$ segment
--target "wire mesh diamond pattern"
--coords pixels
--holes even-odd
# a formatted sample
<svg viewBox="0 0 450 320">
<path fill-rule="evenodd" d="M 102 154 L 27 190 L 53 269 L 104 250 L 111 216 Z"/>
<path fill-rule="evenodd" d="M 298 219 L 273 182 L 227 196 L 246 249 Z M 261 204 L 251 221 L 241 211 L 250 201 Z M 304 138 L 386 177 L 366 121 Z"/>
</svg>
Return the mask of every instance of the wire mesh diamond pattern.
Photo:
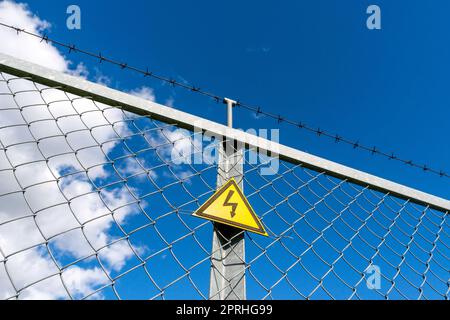
<svg viewBox="0 0 450 320">
<path fill-rule="evenodd" d="M 50 88 L 27 78 L 0 72 L 0 299 L 209 299 L 213 223 L 190 215 L 216 191 L 218 166 L 216 159 L 217 149 L 223 141 L 203 139 L 201 133 L 178 128 L 176 123 L 166 123 L 125 111 L 119 106 L 111 106 L 65 92 L 63 88 Z M 246 249 L 245 268 L 247 299 L 448 299 L 450 284 L 449 218 L 447 213 L 386 193 L 292 163 L 268 157 L 246 148 L 244 160 L 243 188 L 245 194 L 266 227 L 269 238 L 245 232 Z M 262 174 L 261 168 L 270 168 L 274 160 L 279 164 L 271 174 Z M 379 280 L 370 286 L 370 278 L 379 274 Z M 196 155 L 203 161 L 192 161 Z"/>
</svg>

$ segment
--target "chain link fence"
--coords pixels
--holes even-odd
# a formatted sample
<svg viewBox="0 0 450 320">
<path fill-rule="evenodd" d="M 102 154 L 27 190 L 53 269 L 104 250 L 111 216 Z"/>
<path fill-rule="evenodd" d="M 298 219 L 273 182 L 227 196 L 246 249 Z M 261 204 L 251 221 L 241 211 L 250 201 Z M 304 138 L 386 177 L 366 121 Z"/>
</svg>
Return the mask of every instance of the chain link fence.
<svg viewBox="0 0 450 320">
<path fill-rule="evenodd" d="M 0 143 L 0 299 L 210 299 L 211 259 L 224 247 L 213 248 L 213 232 L 222 232 L 210 222 L 195 217 L 191 214 L 215 192 L 220 169 L 217 159 L 224 142 L 219 139 L 206 139 L 202 133 L 180 128 L 177 121 L 162 121 L 145 112 L 133 113 L 125 106 L 106 104 L 85 94 L 72 94 L 64 87 L 50 87 L 38 81 L 0 66 Z M 229 242 L 243 235 L 245 239 L 245 256 L 241 255 L 242 271 L 225 279 L 229 283 L 244 276 L 246 299 L 448 299 L 450 289 L 450 233 L 448 212 L 442 208 L 406 197 L 335 175 L 327 170 L 314 169 L 303 163 L 272 158 L 250 148 L 239 149 L 243 154 L 241 182 L 245 194 L 267 229 L 268 237 L 240 231 L 227 238 Z"/>
</svg>

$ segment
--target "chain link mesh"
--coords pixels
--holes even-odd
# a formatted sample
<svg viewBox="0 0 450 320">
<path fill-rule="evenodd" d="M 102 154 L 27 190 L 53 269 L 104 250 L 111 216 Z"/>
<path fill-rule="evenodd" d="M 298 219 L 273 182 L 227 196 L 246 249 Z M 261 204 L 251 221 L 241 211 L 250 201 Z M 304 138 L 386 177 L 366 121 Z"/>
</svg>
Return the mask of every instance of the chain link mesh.
<svg viewBox="0 0 450 320">
<path fill-rule="evenodd" d="M 103 105 L 88 97 L 75 96 L 59 88 L 49 88 L 26 78 L 0 74 L 0 299 L 208 299 L 212 250 L 213 224 L 190 215 L 215 192 L 218 168 L 215 158 L 220 141 L 198 139 L 199 133 L 179 129 L 176 125 L 129 113 L 116 106 Z M 271 175 L 262 175 L 261 168 L 270 168 L 274 160 L 246 149 L 244 160 L 244 192 L 266 227 L 269 238 L 245 232 L 246 254 L 245 269 L 248 299 L 448 299 L 450 287 L 449 217 L 447 213 L 362 186 L 282 160 Z M 196 156 L 203 160 L 198 164 L 191 160 Z M 248 159 L 260 158 L 256 164 Z"/>
</svg>

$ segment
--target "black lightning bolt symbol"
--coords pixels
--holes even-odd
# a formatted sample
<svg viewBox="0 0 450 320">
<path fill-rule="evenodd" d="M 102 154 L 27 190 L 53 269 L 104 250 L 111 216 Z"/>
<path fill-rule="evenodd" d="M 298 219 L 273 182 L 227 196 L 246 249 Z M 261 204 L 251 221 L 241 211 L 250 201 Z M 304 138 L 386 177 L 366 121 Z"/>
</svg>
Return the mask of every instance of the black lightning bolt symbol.
<svg viewBox="0 0 450 320">
<path fill-rule="evenodd" d="M 233 196 L 234 192 L 233 190 L 230 190 L 223 204 L 224 208 L 226 206 L 230 206 L 232 208 L 230 212 L 232 219 L 236 214 L 235 210 L 236 211 L 238 204 L 236 203 L 230 203 L 228 202 L 231 198 Z"/>
</svg>

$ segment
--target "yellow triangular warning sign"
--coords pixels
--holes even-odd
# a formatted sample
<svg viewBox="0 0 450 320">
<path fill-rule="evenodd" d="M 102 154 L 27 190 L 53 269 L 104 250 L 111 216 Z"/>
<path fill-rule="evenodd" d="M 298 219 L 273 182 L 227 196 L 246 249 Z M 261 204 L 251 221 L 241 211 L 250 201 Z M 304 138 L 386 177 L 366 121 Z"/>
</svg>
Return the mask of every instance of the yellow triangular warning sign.
<svg viewBox="0 0 450 320">
<path fill-rule="evenodd" d="M 247 199 L 237 184 L 234 178 L 232 178 L 215 192 L 200 208 L 193 213 L 194 216 L 214 221 L 252 232 L 266 236 L 268 235 L 259 219 L 250 205 Z"/>
</svg>

